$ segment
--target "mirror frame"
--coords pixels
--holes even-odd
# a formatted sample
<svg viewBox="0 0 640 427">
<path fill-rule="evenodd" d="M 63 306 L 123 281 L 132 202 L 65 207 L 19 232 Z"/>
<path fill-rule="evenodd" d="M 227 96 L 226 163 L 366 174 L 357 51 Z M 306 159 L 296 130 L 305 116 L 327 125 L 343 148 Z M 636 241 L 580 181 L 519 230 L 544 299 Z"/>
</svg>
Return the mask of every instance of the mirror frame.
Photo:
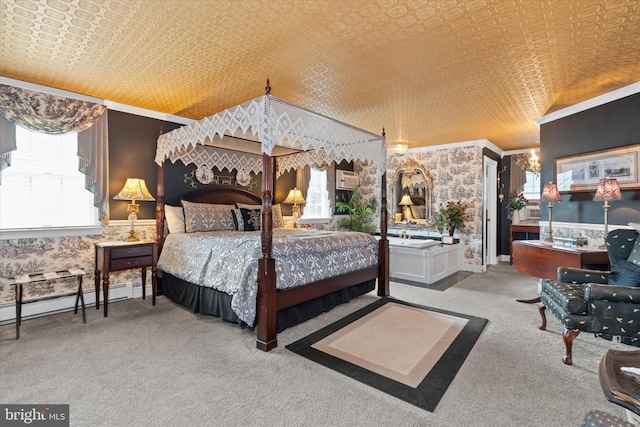
<svg viewBox="0 0 640 427">
<path fill-rule="evenodd" d="M 393 179 L 389 182 L 388 191 L 390 195 L 389 199 L 391 202 L 389 221 L 392 224 L 401 224 L 405 225 L 405 223 L 399 223 L 395 221 L 395 215 L 398 199 L 395 189 L 398 184 L 398 180 L 401 174 L 409 171 L 414 172 L 421 173 L 424 178 L 426 194 L 425 197 L 425 205 L 428 209 L 425 209 L 426 224 L 418 223 L 416 225 L 428 227 L 432 219 L 433 201 L 433 183 L 431 177 L 423 166 L 414 160 L 410 159 L 406 161 L 396 169 L 393 175 Z"/>
</svg>

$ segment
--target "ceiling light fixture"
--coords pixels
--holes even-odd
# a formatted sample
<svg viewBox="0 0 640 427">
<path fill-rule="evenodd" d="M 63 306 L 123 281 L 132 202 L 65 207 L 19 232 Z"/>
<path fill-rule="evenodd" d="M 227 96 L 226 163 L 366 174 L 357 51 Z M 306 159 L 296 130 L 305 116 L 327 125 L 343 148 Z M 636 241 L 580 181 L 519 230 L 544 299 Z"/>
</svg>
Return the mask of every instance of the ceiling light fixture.
<svg viewBox="0 0 640 427">
<path fill-rule="evenodd" d="M 541 169 L 541 166 L 538 160 L 538 158 L 533 149 L 531 152 L 531 156 L 529 160 L 529 170 L 535 174 L 539 174 Z"/>
<path fill-rule="evenodd" d="M 388 153 L 392 155 L 403 155 L 407 152 L 408 148 L 408 145 L 404 143 L 395 143 L 397 144 L 392 144 L 387 146 Z"/>
<path fill-rule="evenodd" d="M 540 173 L 540 163 L 538 160 L 538 155 L 537 157 L 535 151 L 531 150 L 531 157 L 529 157 L 529 170 L 534 173 Z"/>
</svg>

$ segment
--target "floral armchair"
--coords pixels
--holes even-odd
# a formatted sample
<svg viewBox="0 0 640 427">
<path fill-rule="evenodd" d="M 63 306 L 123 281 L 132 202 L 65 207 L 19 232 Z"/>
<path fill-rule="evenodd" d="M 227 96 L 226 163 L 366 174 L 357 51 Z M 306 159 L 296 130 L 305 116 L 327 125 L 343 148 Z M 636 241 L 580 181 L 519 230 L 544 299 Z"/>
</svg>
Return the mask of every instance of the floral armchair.
<svg viewBox="0 0 640 427">
<path fill-rule="evenodd" d="M 611 271 L 601 271 L 559 267 L 557 280 L 540 279 L 540 294 L 541 302 L 539 309 L 542 320 L 539 330 L 546 330 L 545 309 L 549 309 L 563 324 L 563 337 L 566 353 L 562 361 L 568 365 L 572 365 L 572 344 L 580 331 L 591 332 L 607 337 L 618 336 L 625 338 L 625 342 L 636 345 L 640 344 L 640 240 L 636 231 L 620 229 L 609 232 L 605 239 L 611 267 Z"/>
</svg>

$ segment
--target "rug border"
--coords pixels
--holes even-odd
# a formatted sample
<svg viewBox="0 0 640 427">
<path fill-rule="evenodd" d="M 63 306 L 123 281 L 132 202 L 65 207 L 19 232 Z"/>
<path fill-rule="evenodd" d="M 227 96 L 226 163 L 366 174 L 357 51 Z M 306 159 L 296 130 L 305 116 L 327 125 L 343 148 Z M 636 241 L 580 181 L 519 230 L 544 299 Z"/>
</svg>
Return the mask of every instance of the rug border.
<svg viewBox="0 0 640 427">
<path fill-rule="evenodd" d="M 284 346 L 289 350 L 306 358 L 343 374 L 370 386 L 428 411 L 433 412 L 486 326 L 488 320 L 486 319 L 399 300 L 389 297 L 383 297 L 378 300 L 346 316 L 295 342 Z M 415 388 L 406 385 L 368 370 L 359 366 L 333 356 L 311 347 L 315 343 L 341 329 L 347 325 L 388 303 L 394 303 L 452 316 L 463 318 L 468 320 L 463 329 L 421 383 Z"/>
</svg>

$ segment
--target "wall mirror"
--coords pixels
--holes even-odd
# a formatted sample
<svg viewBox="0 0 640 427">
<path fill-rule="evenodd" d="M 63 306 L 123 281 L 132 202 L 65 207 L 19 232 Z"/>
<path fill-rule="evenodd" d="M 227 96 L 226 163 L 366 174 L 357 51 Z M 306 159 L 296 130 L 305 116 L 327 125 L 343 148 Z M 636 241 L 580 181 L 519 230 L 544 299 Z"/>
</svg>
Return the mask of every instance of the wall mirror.
<svg viewBox="0 0 640 427">
<path fill-rule="evenodd" d="M 433 183 L 425 168 L 417 162 L 413 160 L 408 160 L 399 167 L 395 172 L 392 179 L 389 184 L 390 201 L 392 205 L 389 206 L 390 218 L 390 223 L 408 225 L 415 225 L 425 227 L 430 223 L 432 213 Z"/>
</svg>

